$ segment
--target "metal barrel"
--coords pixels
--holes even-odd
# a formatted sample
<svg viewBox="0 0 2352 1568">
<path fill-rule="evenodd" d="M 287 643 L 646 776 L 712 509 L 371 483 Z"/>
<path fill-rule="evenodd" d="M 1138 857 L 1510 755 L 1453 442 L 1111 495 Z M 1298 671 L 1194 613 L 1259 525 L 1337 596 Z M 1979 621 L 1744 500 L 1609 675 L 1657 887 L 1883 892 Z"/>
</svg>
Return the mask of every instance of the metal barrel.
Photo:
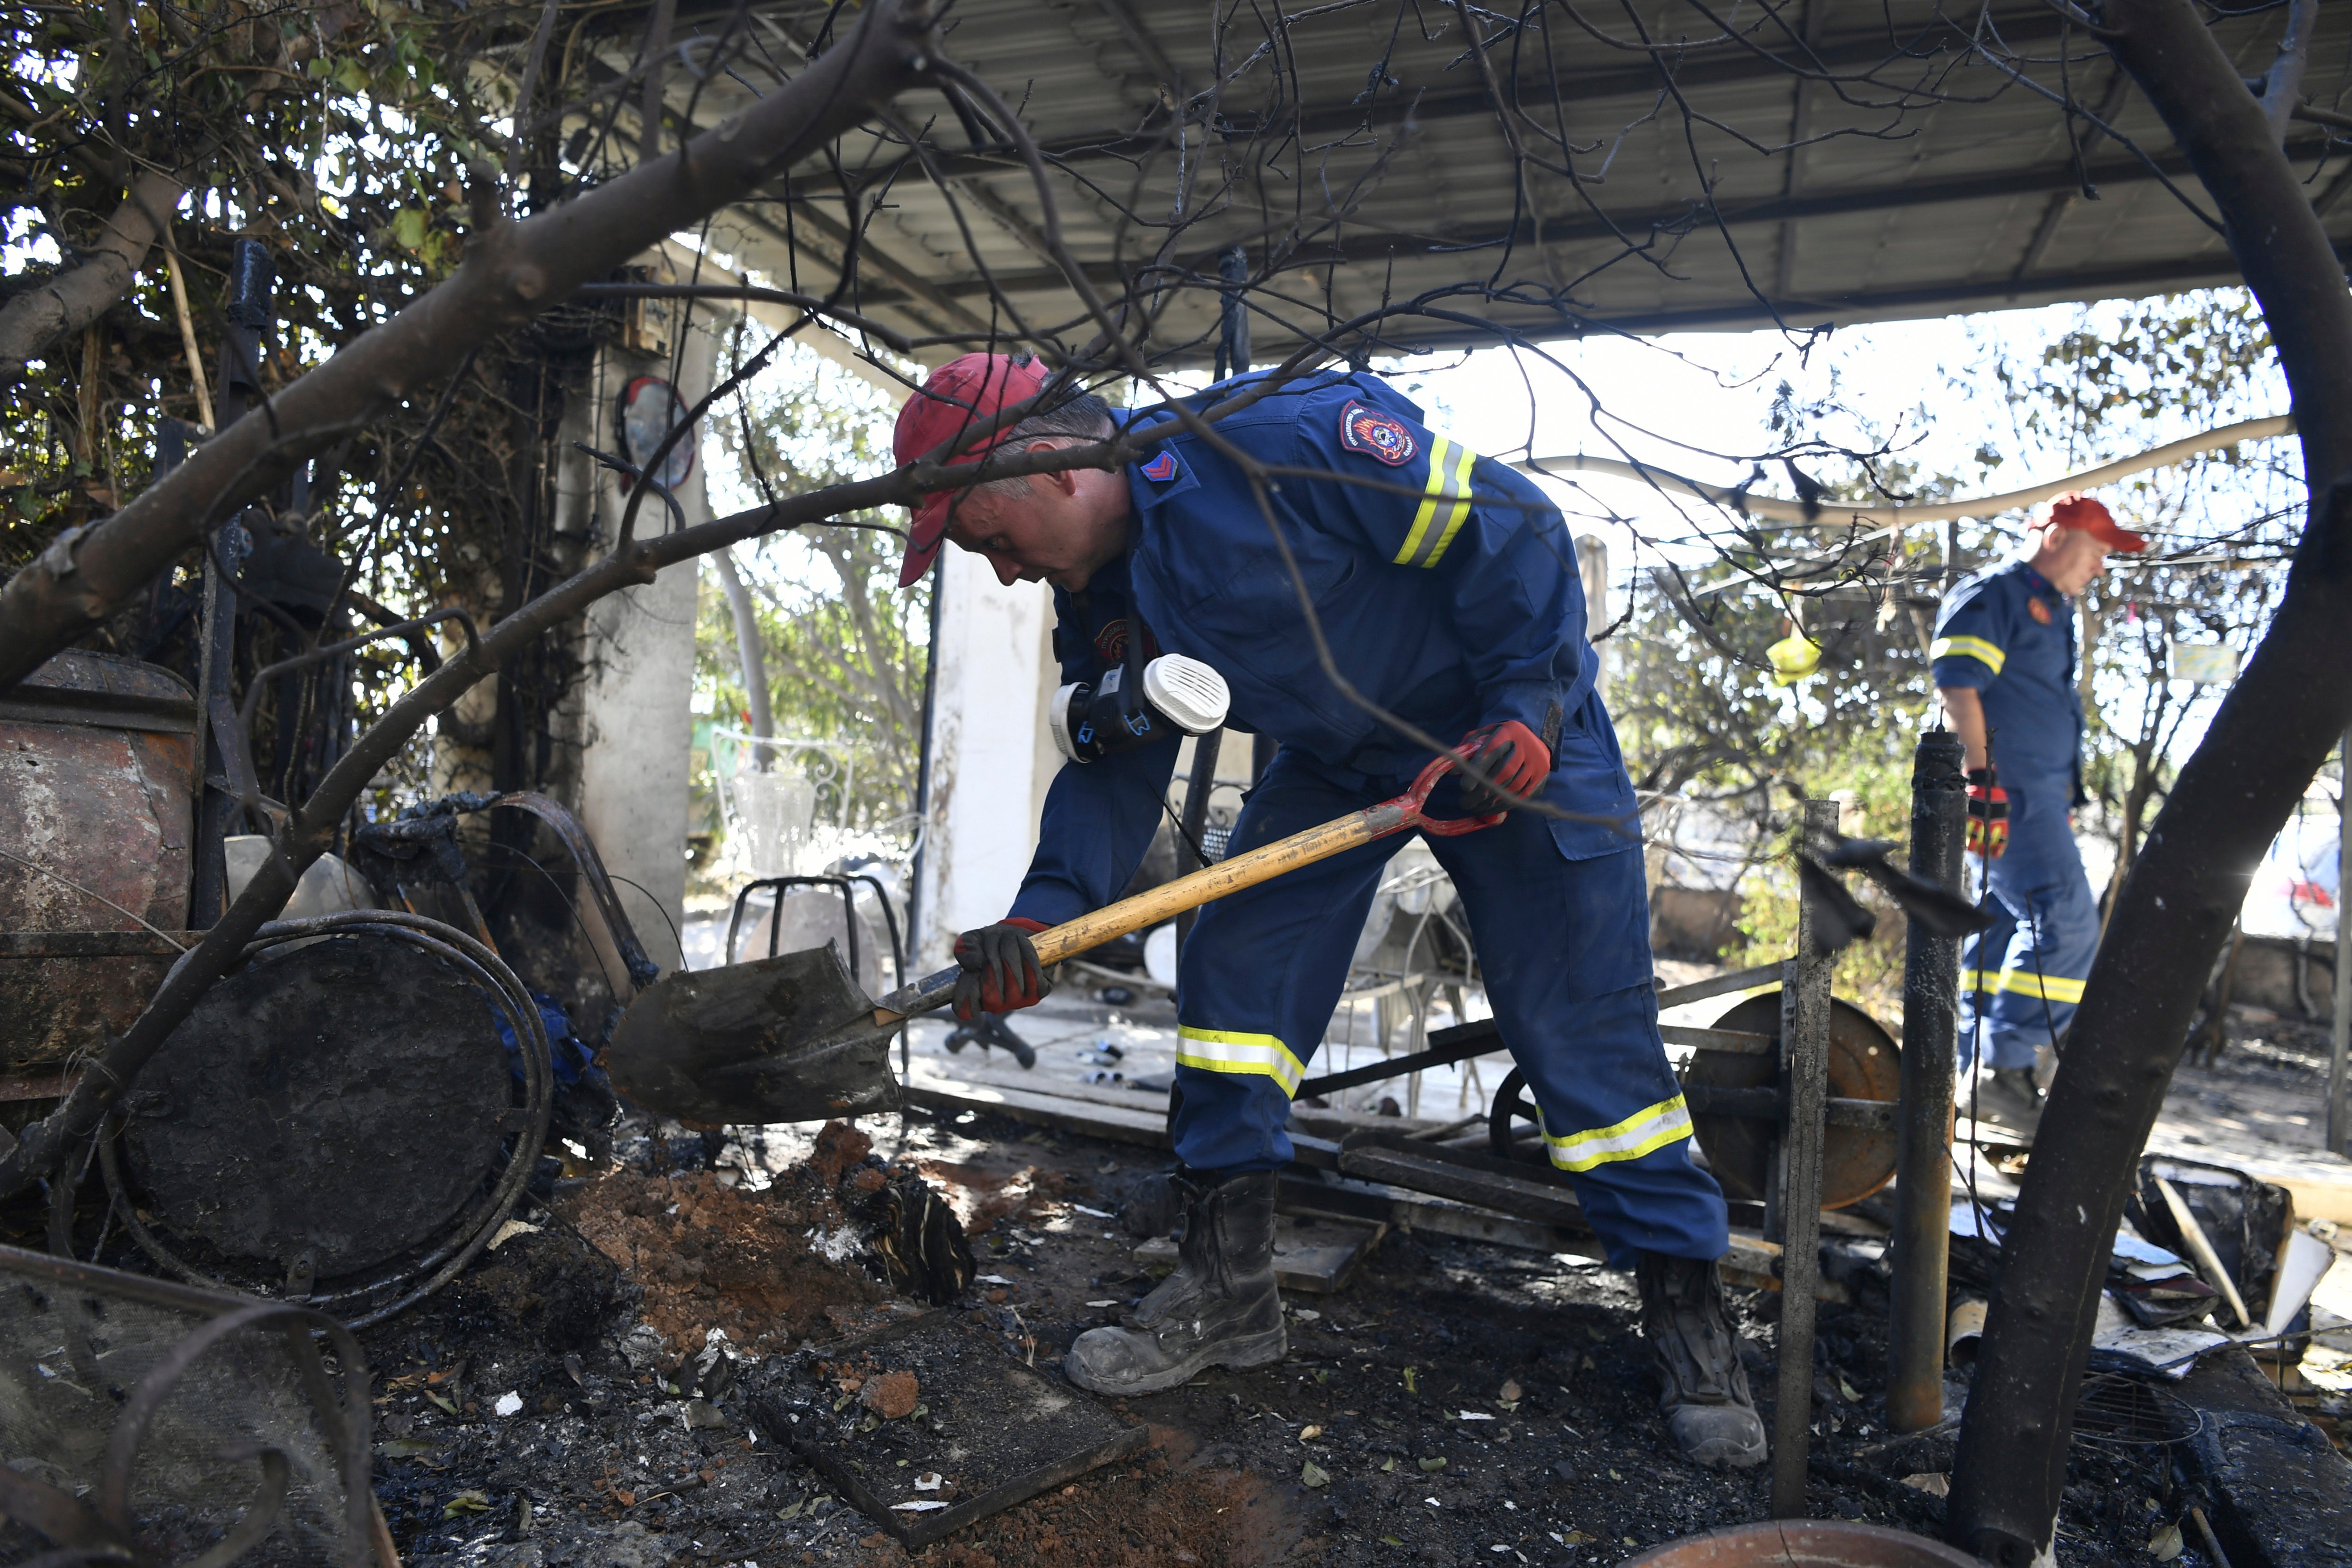
<svg viewBox="0 0 2352 1568">
<path fill-rule="evenodd" d="M 1950 1194 L 1949 1153 L 1955 1085 L 1959 939 L 1939 936 L 1916 920 L 1908 926 L 1905 966 L 1903 1046 L 1900 1058 L 1895 1226 L 1892 1244 L 1893 1269 L 1887 1407 L 1890 1425 L 1898 1432 L 1917 1431 L 1942 1420 Z M 1960 893 L 1966 817 L 1964 748 L 1958 735 L 1940 728 L 1924 733 L 1915 751 L 1909 870 L 1916 877 Z"/>
</svg>

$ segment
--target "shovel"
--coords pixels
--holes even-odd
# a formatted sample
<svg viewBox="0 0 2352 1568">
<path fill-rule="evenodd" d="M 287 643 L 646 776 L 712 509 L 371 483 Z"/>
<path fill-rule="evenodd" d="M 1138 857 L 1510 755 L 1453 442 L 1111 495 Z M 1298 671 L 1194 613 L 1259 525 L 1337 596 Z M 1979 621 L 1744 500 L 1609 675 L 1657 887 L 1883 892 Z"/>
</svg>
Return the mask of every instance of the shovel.
<svg viewBox="0 0 2352 1568">
<path fill-rule="evenodd" d="M 751 963 L 667 975 L 635 997 L 615 1030 L 604 1058 L 614 1089 L 641 1106 L 691 1124 L 706 1126 L 803 1121 L 898 1109 L 901 1089 L 890 1071 L 888 1044 L 905 1020 L 949 1003 L 962 970 L 952 966 L 900 987 L 877 1002 L 865 995 L 833 945 Z M 1499 823 L 1503 815 L 1432 820 L 1423 814 L 1430 792 L 1454 763 L 1442 755 L 1423 770 L 1410 790 L 1396 797 L 1230 858 L 1034 935 L 1039 963 L 1048 966 L 1225 895 L 1410 828 L 1448 837 Z"/>
</svg>

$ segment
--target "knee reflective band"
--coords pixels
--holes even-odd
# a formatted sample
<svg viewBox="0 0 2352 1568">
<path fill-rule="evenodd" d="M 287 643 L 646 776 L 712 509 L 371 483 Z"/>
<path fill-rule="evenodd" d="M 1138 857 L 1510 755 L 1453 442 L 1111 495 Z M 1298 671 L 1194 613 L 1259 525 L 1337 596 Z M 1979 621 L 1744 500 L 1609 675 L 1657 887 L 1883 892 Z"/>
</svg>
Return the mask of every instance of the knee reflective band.
<svg viewBox="0 0 2352 1568">
<path fill-rule="evenodd" d="M 1050 728 L 1057 747 L 1065 756 L 1081 763 L 1151 743 L 1174 730 L 1200 736 L 1222 727 L 1230 707 L 1230 690 L 1223 678 L 1211 665 L 1179 655 L 1163 655 L 1144 667 L 1139 680 L 1129 679 L 1131 666 L 1113 666 L 1097 684 L 1079 682 L 1060 687 L 1050 709 Z"/>
<path fill-rule="evenodd" d="M 1236 1075 L 1255 1075 L 1272 1078 L 1287 1096 L 1294 1095 L 1305 1074 L 1304 1065 L 1280 1040 L 1272 1035 L 1218 1031 L 1180 1026 L 1177 1063 L 1198 1069 Z"/>
<path fill-rule="evenodd" d="M 1679 1094 L 1648 1107 L 1613 1125 L 1562 1136 L 1543 1134 L 1552 1163 L 1560 1169 L 1579 1173 L 1607 1163 L 1637 1159 L 1666 1144 L 1689 1136 L 1693 1129 L 1684 1097 Z"/>
<path fill-rule="evenodd" d="M 1998 972 L 1969 971 L 1963 973 L 1963 991 L 1993 994 L 2005 992 L 2059 1003 L 2080 1004 L 2087 982 L 2057 974 L 2042 974 L 2021 969 L 2009 969 Z"/>
</svg>

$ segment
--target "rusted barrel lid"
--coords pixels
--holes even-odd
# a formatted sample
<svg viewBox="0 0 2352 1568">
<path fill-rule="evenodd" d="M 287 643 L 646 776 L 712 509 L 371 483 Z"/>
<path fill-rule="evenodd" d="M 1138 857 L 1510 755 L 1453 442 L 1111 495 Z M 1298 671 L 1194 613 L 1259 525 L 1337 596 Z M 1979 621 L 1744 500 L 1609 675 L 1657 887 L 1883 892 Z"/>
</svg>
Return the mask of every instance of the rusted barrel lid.
<svg viewBox="0 0 2352 1568">
<path fill-rule="evenodd" d="M 68 650 L 54 656 L 13 689 L 0 695 L 0 721 L 31 722 L 166 733 L 194 733 L 196 729 L 196 706 L 193 690 L 173 671 L 131 658 L 80 650 Z"/>
<path fill-rule="evenodd" d="M 1859 1521 L 1826 1520 L 1786 1520 L 1725 1527 L 1668 1542 L 1625 1560 L 1619 1568 L 1983 1568 L 1974 1556 L 1927 1537 Z"/>
</svg>

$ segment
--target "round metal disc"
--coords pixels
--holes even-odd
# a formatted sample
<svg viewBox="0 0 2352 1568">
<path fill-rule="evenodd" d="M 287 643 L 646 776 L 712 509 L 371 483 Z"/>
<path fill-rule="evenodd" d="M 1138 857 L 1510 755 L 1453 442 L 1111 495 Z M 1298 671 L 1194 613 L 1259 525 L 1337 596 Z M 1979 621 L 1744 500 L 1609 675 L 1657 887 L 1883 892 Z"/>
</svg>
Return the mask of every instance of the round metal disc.
<svg viewBox="0 0 2352 1568">
<path fill-rule="evenodd" d="M 1898 1046 L 1876 1022 L 1850 1003 L 1832 999 L 1827 1089 L 1831 1098 L 1894 1101 L 1899 1089 Z M 1774 1124 L 1748 1118 L 1694 1115 L 1694 1131 L 1727 1197 L 1760 1201 L 1766 1193 L 1768 1152 Z M 1859 1201 L 1886 1184 L 1895 1172 L 1895 1134 L 1832 1125 L 1826 1129 L 1822 1206 L 1833 1209 Z M 1703 1050 L 1696 1052 L 1684 1082 L 1729 1088 L 1769 1087 L 1775 1079 L 1777 1057 Z M 1778 987 L 1743 1000 L 1717 1020 L 1712 1027 L 1780 1037 L 1781 997 Z"/>
<path fill-rule="evenodd" d="M 306 1255 L 321 1279 L 369 1268 L 434 1238 L 476 1197 L 502 1154 L 512 1079 L 488 994 L 449 962 L 388 936 L 338 935 L 269 954 L 215 984 L 133 1081 L 124 1141 L 141 1202 L 166 1226 L 235 1257 L 291 1267 Z"/>
</svg>

